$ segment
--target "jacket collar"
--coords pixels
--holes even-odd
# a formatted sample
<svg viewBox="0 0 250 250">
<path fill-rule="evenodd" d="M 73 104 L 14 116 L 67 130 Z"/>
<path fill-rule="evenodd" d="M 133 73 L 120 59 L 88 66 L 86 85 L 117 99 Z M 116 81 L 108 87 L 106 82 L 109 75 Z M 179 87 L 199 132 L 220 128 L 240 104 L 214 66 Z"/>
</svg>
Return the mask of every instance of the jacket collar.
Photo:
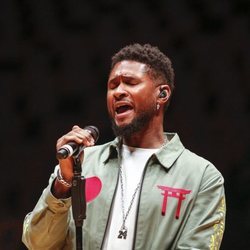
<svg viewBox="0 0 250 250">
<path fill-rule="evenodd" d="M 177 133 L 165 133 L 166 137 L 167 135 L 168 143 L 164 146 L 155 154 L 155 158 L 161 165 L 167 169 L 169 169 L 182 153 L 184 150 L 185 149 L 182 143 L 181 142 L 179 137 Z"/>
<path fill-rule="evenodd" d="M 154 161 L 158 161 L 160 165 L 161 165 L 168 170 L 182 153 L 185 148 L 181 142 L 179 137 L 177 133 L 165 133 L 166 138 L 167 136 L 168 142 L 161 149 L 154 154 Z M 120 150 L 122 143 L 122 139 L 118 137 L 111 141 L 109 145 L 108 150 L 105 150 L 103 157 L 105 163 L 114 158 L 119 158 Z"/>
<path fill-rule="evenodd" d="M 104 151 L 103 155 L 103 159 L 104 161 L 102 162 L 106 163 L 110 160 L 114 158 L 118 158 L 119 156 L 119 154 L 122 142 L 121 138 L 117 137 L 114 140 L 109 143 L 109 145 L 108 149 Z"/>
</svg>

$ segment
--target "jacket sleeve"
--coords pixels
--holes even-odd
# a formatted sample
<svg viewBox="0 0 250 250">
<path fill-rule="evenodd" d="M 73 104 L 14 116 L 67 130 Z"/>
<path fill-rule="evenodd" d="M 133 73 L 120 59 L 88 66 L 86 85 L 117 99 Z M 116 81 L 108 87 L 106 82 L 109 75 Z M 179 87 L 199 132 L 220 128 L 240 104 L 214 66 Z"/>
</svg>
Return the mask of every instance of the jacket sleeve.
<svg viewBox="0 0 250 250">
<path fill-rule="evenodd" d="M 178 241 L 176 249 L 181 250 L 187 249 L 191 250 L 208 250 L 216 250 L 220 248 L 225 226 L 225 220 L 226 208 L 225 201 L 224 184 L 224 180 L 222 176 L 218 171 L 213 165 L 208 165 L 204 173 L 200 186 L 199 190 L 191 208 L 191 212 L 189 217 L 185 224 L 184 229 L 181 236 Z"/>
<path fill-rule="evenodd" d="M 64 245 L 69 244 L 69 237 L 75 232 L 71 232 L 73 227 L 70 225 L 71 219 L 71 214 L 70 210 L 71 204 L 71 198 L 65 199 L 56 199 L 51 193 L 51 186 L 55 178 L 55 174 L 57 170 L 57 166 L 54 171 L 50 178 L 48 187 L 44 190 L 40 198 L 33 211 L 26 216 L 24 222 L 23 227 L 23 231 L 22 240 L 29 249 L 33 249 L 37 250 L 44 249 L 48 250 L 51 249 L 64 249 Z"/>
</svg>

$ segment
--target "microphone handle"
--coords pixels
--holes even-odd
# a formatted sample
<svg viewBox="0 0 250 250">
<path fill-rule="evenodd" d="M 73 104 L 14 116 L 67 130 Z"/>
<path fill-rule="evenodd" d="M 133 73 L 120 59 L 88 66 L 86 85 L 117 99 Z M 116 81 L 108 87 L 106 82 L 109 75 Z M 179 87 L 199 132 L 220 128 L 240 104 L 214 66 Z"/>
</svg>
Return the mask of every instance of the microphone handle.
<svg viewBox="0 0 250 250">
<path fill-rule="evenodd" d="M 69 142 L 63 146 L 57 151 L 56 158 L 59 159 L 65 159 L 73 155 L 78 152 L 78 151 L 82 149 L 83 146 L 78 144 L 74 142 Z"/>
</svg>

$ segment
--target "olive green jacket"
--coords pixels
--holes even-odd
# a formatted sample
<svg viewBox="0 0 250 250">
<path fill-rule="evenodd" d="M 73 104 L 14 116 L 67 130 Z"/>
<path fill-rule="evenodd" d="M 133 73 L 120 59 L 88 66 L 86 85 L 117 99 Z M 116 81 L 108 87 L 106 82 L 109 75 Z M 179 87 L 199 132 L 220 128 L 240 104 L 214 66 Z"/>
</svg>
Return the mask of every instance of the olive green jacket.
<svg viewBox="0 0 250 250">
<path fill-rule="evenodd" d="M 135 229 L 133 249 L 140 250 L 196 249 L 204 250 L 209 249 L 219 249 L 224 230 L 225 218 L 225 210 L 224 180 L 219 171 L 209 162 L 184 148 L 177 134 L 168 133 L 169 143 L 156 153 L 151 156 L 146 165 L 143 175 L 143 180 L 140 192 Z M 84 177 L 98 176 L 102 182 L 102 189 L 98 197 L 87 205 L 87 212 L 83 227 L 83 250 L 95 250 L 102 249 L 105 234 L 114 196 L 118 181 L 118 173 L 120 157 L 119 152 L 120 144 L 119 139 L 103 145 L 86 148 L 82 170 Z M 23 241 L 29 249 L 42 250 L 75 249 L 75 228 L 71 208 L 71 198 L 62 200 L 56 199 L 51 193 L 51 186 L 56 175 L 58 165 L 50 178 L 48 187 L 44 190 L 34 210 L 26 216 L 23 227 Z"/>
</svg>

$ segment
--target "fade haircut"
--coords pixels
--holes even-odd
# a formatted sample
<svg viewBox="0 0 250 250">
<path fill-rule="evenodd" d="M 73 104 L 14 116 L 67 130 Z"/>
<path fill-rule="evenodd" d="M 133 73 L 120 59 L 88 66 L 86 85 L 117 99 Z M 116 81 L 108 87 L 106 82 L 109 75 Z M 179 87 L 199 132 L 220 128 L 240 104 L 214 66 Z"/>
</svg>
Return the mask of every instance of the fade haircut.
<svg viewBox="0 0 250 250">
<path fill-rule="evenodd" d="M 157 85 L 167 84 L 170 86 L 171 92 L 173 92 L 174 86 L 174 71 L 172 67 L 172 64 L 169 58 L 158 49 L 158 47 L 152 46 L 149 44 L 140 45 L 142 44 L 135 43 L 127 46 L 123 48 L 115 54 L 112 58 L 111 65 L 112 70 L 115 64 L 121 61 L 126 60 L 131 60 L 146 64 L 149 68 L 150 73 L 152 78 L 156 81 Z"/>
</svg>

